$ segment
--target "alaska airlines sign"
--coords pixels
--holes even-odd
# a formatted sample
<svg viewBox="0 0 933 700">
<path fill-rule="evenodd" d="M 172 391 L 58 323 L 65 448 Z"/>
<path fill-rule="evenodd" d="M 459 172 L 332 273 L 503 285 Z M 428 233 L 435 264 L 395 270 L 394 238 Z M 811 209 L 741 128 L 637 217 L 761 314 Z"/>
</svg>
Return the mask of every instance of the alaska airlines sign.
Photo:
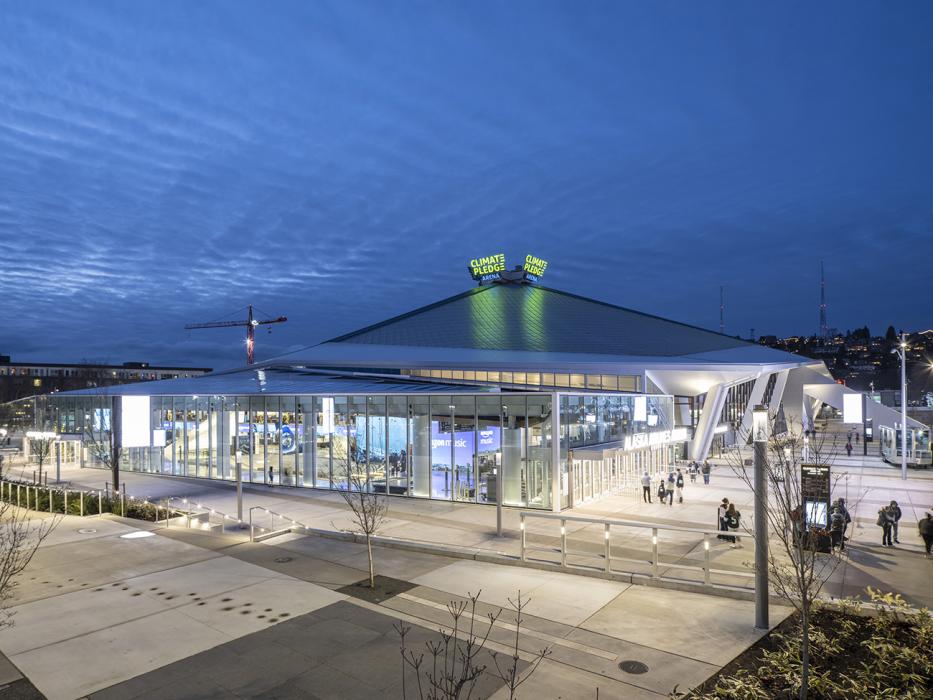
<svg viewBox="0 0 933 700">
<path fill-rule="evenodd" d="M 533 255 L 526 255 L 523 266 L 518 266 L 512 271 L 507 271 L 505 257 L 502 253 L 471 259 L 468 268 L 473 279 L 482 282 L 498 280 L 513 282 L 524 280 L 536 282 L 544 273 L 548 266 L 548 262 Z"/>
</svg>

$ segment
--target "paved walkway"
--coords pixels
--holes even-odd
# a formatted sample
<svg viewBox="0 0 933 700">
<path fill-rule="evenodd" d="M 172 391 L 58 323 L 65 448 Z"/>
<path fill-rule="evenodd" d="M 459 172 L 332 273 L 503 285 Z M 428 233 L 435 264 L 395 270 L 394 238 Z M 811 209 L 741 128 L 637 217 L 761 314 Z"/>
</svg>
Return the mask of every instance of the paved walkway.
<svg viewBox="0 0 933 700">
<path fill-rule="evenodd" d="M 825 594 L 837 597 L 862 594 L 866 585 L 900 592 L 913 603 L 933 608 L 933 593 L 928 584 L 933 561 L 925 559 L 915 521 L 928 509 L 933 510 L 933 473 L 912 471 L 905 483 L 894 468 L 847 468 L 836 483 L 834 497 L 843 496 L 850 505 L 855 524 L 850 528 L 849 559 L 833 574 Z M 494 507 L 391 497 L 388 520 L 381 534 L 412 541 L 519 556 L 519 509 L 504 508 L 504 538 L 496 537 Z M 683 504 L 643 503 L 639 494 L 629 493 L 605 497 L 569 510 L 568 514 L 714 529 L 716 508 L 723 496 L 738 505 L 747 525 L 751 525 L 752 493 L 729 467 L 721 465 L 715 469 L 709 486 L 687 481 Z M 244 508 L 261 505 L 309 527 L 325 530 L 354 529 L 346 507 L 337 493 L 283 487 L 245 486 Z M 216 481 L 124 473 L 123 478 L 127 492 L 138 497 L 159 498 L 172 495 L 200 501 L 225 513 L 236 514 L 235 491 L 231 484 Z M 670 579 L 701 581 L 703 573 L 676 567 L 680 564 L 701 565 L 705 556 L 701 537 L 693 534 L 659 531 L 660 574 Z M 710 551 L 714 582 L 748 588 L 753 586 L 747 563 L 754 558 L 752 538 L 743 537 L 739 549 L 714 539 Z M 614 570 L 650 574 L 651 530 L 613 527 L 611 544 Z M 567 524 L 569 563 L 599 569 L 603 568 L 604 536 L 602 525 Z M 560 523 L 553 520 L 528 520 L 528 544 L 537 550 L 529 555 L 542 561 L 559 562 Z M 878 507 L 896 499 L 904 510 L 899 546 L 891 550 L 880 546 L 880 529 L 874 524 Z M 71 468 L 63 470 L 63 480 L 93 488 L 102 488 L 108 474 L 99 470 Z M 264 521 L 257 511 L 257 523 L 268 527 L 271 523 Z"/>
<path fill-rule="evenodd" d="M 63 518 L 25 573 L 14 600 L 15 627 L 0 631 L 0 651 L 51 700 L 135 698 L 400 698 L 401 664 L 393 624 L 401 618 L 415 627 L 410 641 L 419 648 L 449 622 L 445 603 L 482 589 L 482 614 L 506 603 L 520 591 L 529 600 L 519 644 L 523 667 L 543 645 L 553 651 L 523 690 L 521 697 L 568 698 L 599 698 L 664 698 L 677 683 L 682 688 L 698 684 L 758 638 L 751 603 L 575 576 L 381 548 L 376 551 L 378 572 L 405 582 L 402 592 L 374 604 L 346 594 L 346 586 L 365 578 L 366 553 L 360 544 L 288 534 L 261 544 L 192 530 L 152 530 L 150 525 L 112 517 Z M 507 653 L 514 637 L 513 618 L 505 613 L 490 633 L 489 649 Z M 618 667 L 623 660 L 644 662 L 648 672 L 630 675 Z M 499 700 L 505 696 L 499 684 L 486 680 L 481 694 Z M 776 624 L 788 611 L 777 609 L 771 621 Z"/>
</svg>

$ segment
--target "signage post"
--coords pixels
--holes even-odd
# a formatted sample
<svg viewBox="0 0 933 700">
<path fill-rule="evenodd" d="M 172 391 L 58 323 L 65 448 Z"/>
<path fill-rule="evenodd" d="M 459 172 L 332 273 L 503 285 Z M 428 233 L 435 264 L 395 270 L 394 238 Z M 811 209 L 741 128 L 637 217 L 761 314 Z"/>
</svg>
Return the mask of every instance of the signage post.
<svg viewBox="0 0 933 700">
<path fill-rule="evenodd" d="M 829 465 L 801 464 L 801 495 L 804 525 L 807 537 L 815 537 L 810 528 L 816 528 L 822 530 L 828 530 L 829 524 L 829 512 L 831 492 L 831 473 Z M 826 551 L 830 545 L 828 542 L 812 542 L 817 551 Z"/>
</svg>

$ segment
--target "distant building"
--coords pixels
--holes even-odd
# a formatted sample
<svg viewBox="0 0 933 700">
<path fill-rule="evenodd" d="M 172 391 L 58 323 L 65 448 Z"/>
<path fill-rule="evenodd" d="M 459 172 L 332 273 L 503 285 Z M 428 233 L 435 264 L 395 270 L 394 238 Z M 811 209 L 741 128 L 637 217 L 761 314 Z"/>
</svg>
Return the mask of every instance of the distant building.
<svg viewBox="0 0 933 700">
<path fill-rule="evenodd" d="M 10 355 L 0 355 L 0 404 L 36 395 L 146 381 L 196 377 L 210 372 L 212 368 L 153 366 L 146 362 L 126 362 L 118 365 L 23 362 L 12 362 Z"/>
</svg>

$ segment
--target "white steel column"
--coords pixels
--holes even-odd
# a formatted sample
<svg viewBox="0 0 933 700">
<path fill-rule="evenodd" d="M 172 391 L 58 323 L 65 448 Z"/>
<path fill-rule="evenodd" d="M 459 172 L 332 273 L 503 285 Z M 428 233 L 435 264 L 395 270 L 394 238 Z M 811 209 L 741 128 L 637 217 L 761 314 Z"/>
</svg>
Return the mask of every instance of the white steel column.
<svg viewBox="0 0 933 700">
<path fill-rule="evenodd" d="M 551 488 L 552 512 L 559 512 L 561 508 L 561 473 L 560 450 L 560 409 L 559 394 L 555 392 L 550 395 L 552 403 L 551 424 L 551 431 L 552 435 L 551 446 Z"/>
<path fill-rule="evenodd" d="M 696 429 L 692 443 L 691 458 L 697 460 L 702 460 L 706 458 L 710 449 L 714 432 L 723 408 L 728 391 L 728 385 L 721 383 L 712 386 L 707 392 L 706 400 Z"/>
</svg>

